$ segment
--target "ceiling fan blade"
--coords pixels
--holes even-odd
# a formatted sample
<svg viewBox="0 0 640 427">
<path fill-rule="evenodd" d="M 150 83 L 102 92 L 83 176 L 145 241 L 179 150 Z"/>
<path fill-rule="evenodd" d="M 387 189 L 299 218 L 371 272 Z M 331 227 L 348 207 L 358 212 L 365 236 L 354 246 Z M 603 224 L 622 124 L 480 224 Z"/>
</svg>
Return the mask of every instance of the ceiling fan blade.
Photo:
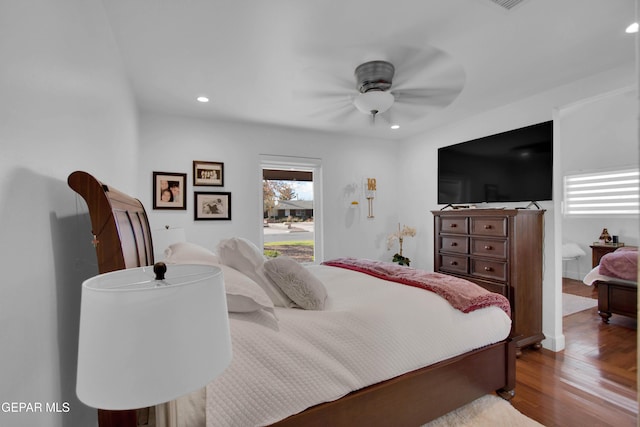
<svg viewBox="0 0 640 427">
<path fill-rule="evenodd" d="M 375 125 L 382 126 L 388 129 L 391 125 L 399 123 L 396 117 L 398 115 L 393 111 L 393 107 L 383 113 L 377 114 L 375 117 Z"/>
<path fill-rule="evenodd" d="M 294 76 L 294 86 L 291 92 L 292 99 L 296 104 L 297 110 L 306 116 L 324 120 L 337 121 L 339 114 L 346 114 L 353 106 L 352 102 L 355 91 L 355 85 L 352 80 L 327 72 L 320 68 L 306 67 Z"/>
<path fill-rule="evenodd" d="M 306 67 L 295 74 L 295 87 L 302 89 L 303 88 L 321 87 L 336 91 L 341 90 L 347 92 L 354 91 L 356 88 L 355 82 L 350 74 L 337 73 L 330 68 L 318 66 L 319 67 Z"/>
<path fill-rule="evenodd" d="M 353 113 L 361 114 L 355 108 L 350 100 L 344 101 L 345 100 L 337 102 L 327 103 L 321 107 L 312 108 L 307 115 L 319 121 L 328 121 L 337 124 L 343 124 L 353 120 L 352 116 L 357 116 Z"/>
<path fill-rule="evenodd" d="M 429 112 L 435 110 L 436 108 L 421 105 L 417 106 L 412 104 L 398 102 L 393 104 L 393 120 L 392 124 L 397 124 L 401 125 L 409 123 L 422 118 L 429 114 Z"/>
<path fill-rule="evenodd" d="M 351 106 L 352 108 L 344 110 L 343 109 L 344 113 L 336 114 L 333 118 L 332 122 L 338 125 L 349 127 L 359 126 L 359 127 L 368 125 L 371 121 L 371 116 L 358 111 L 355 107 Z"/>
<path fill-rule="evenodd" d="M 429 87 L 462 88 L 466 80 L 466 74 L 463 67 L 447 54 L 435 48 L 426 48 L 412 63 L 405 67 L 403 63 L 399 63 L 396 67 L 396 77 L 393 82 L 392 89 L 399 90 L 404 90 L 413 87 Z"/>
<path fill-rule="evenodd" d="M 392 91 L 396 103 L 400 103 L 438 107 L 443 108 L 449 105 L 457 98 L 461 91 L 461 88 L 422 88 L 420 89 L 411 89 Z"/>
<path fill-rule="evenodd" d="M 396 71 L 394 79 L 394 83 L 397 81 L 401 82 L 405 78 L 414 74 L 423 69 L 428 65 L 429 59 L 425 54 L 424 49 L 412 46 L 400 46 L 393 48 L 388 56 L 388 61 L 394 64 Z"/>
<path fill-rule="evenodd" d="M 334 102 L 349 101 L 353 95 L 343 90 L 337 90 L 309 88 L 310 89 L 294 89 L 292 92 L 292 96 L 297 99 L 305 100 L 311 100 L 315 102 L 325 102 L 329 101 Z"/>
</svg>

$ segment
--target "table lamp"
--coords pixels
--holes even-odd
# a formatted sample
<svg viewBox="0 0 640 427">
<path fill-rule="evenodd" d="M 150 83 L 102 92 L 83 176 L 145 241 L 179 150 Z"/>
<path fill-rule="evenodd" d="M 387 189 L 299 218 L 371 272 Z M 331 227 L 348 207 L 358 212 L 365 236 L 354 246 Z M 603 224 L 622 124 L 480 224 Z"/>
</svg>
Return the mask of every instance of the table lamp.
<svg viewBox="0 0 640 427">
<path fill-rule="evenodd" d="M 232 355 L 225 291 L 221 269 L 215 266 L 195 265 L 171 265 L 169 269 L 161 262 L 154 266 L 120 270 L 96 276 L 85 281 L 82 286 L 82 293 L 76 391 L 79 399 L 88 406 L 110 410 L 119 410 L 143 408 L 172 400 L 204 386 L 224 371 L 231 361 Z"/>
</svg>

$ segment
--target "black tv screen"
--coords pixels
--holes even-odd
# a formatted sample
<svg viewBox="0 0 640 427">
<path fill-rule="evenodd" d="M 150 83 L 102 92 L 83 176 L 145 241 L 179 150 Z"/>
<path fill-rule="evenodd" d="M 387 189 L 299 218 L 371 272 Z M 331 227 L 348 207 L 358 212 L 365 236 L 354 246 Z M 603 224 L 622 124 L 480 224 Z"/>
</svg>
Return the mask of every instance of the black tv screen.
<svg viewBox="0 0 640 427">
<path fill-rule="evenodd" d="M 438 204 L 465 204 L 487 202 L 524 202 L 552 200 L 553 134 L 553 121 L 541 123 L 445 147 L 438 148 Z"/>
</svg>

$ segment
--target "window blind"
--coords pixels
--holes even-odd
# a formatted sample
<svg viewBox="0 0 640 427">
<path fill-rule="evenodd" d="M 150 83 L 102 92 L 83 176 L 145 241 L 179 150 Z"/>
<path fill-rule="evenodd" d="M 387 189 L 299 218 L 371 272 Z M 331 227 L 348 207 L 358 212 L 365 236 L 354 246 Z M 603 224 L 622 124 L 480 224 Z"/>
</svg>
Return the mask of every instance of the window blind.
<svg viewBox="0 0 640 427">
<path fill-rule="evenodd" d="M 636 169 L 627 169 L 614 171 L 567 175 L 564 179 L 564 215 L 604 216 L 619 215 L 636 215 L 640 213 L 639 202 L 640 172 Z"/>
</svg>

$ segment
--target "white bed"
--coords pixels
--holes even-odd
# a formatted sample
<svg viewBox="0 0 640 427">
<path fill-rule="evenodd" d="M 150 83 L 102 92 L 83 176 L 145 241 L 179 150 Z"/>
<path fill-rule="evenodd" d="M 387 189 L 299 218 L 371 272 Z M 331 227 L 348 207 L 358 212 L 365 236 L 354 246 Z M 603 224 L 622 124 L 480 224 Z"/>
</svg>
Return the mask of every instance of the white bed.
<svg viewBox="0 0 640 427">
<path fill-rule="evenodd" d="M 218 259 L 208 250 L 173 262 L 205 264 L 223 261 L 228 308 L 230 312 L 234 359 L 230 367 L 208 387 L 208 393 L 203 389 L 166 406 L 178 406 L 179 411 L 164 411 L 156 422 L 161 426 L 168 419 L 176 425 L 192 427 L 205 425 L 205 414 L 209 415 L 209 425 L 260 425 L 286 417 L 273 423 L 279 427 L 310 427 L 366 425 L 370 427 L 396 425 L 421 425 L 493 391 L 508 400 L 514 395 L 516 345 L 509 337 L 508 301 L 498 294 L 482 294 L 479 299 L 466 299 L 473 304 L 463 307 L 464 311 L 482 306 L 489 300 L 502 297 L 505 305 L 500 308 L 483 308 L 466 315 L 450 307 L 438 296 L 428 291 L 384 281 L 334 267 L 318 266 L 307 269 L 293 263 L 310 277 L 308 293 L 297 294 L 295 303 L 308 309 L 293 308 L 281 291 L 289 284 L 279 283 L 280 290 L 255 284 L 265 279 L 263 270 L 251 268 L 268 263 L 256 247 L 243 253 Z M 103 183 L 86 172 L 77 171 L 69 175 L 68 184 L 87 201 L 95 243 L 99 273 L 154 264 L 151 230 L 144 207 L 139 200 Z M 99 427 L 134 427 L 144 421 L 148 408 L 120 411 L 98 410 Z M 471 292 L 445 280 L 447 296 L 457 303 Z M 403 268 L 389 278 L 393 281 L 413 269 Z"/>
<path fill-rule="evenodd" d="M 329 266 L 309 266 L 308 270 L 323 282 L 329 294 L 323 311 L 275 307 L 275 314 L 262 310 L 245 313 L 230 313 L 230 324 L 234 354 L 230 368 L 206 387 L 206 399 L 200 392 L 179 401 L 178 410 L 186 426 L 249 426 L 268 425 L 320 403 L 335 400 L 353 391 L 483 346 L 503 340 L 509 335 L 512 320 L 498 307 L 488 307 L 465 314 L 434 293 L 421 289 L 383 280 L 357 272 Z M 206 404 L 206 425 L 202 417 L 202 404 Z M 188 419 L 183 419 L 186 412 L 192 413 Z"/>
<path fill-rule="evenodd" d="M 583 279 L 583 283 L 590 286 L 594 284 L 599 281 L 612 282 L 616 282 L 625 283 L 631 285 L 636 285 L 638 281 L 628 280 L 622 279 L 618 277 L 610 276 L 601 274 L 599 270 L 600 270 L 598 265 L 591 270 L 587 274 Z"/>
<path fill-rule="evenodd" d="M 598 292 L 598 312 L 604 323 L 608 323 L 613 314 L 617 314 L 630 317 L 637 318 L 637 288 L 638 260 L 637 247 L 623 247 L 602 257 L 599 265 L 595 267 L 587 274 L 583 280 L 584 284 L 597 286 Z"/>
</svg>

